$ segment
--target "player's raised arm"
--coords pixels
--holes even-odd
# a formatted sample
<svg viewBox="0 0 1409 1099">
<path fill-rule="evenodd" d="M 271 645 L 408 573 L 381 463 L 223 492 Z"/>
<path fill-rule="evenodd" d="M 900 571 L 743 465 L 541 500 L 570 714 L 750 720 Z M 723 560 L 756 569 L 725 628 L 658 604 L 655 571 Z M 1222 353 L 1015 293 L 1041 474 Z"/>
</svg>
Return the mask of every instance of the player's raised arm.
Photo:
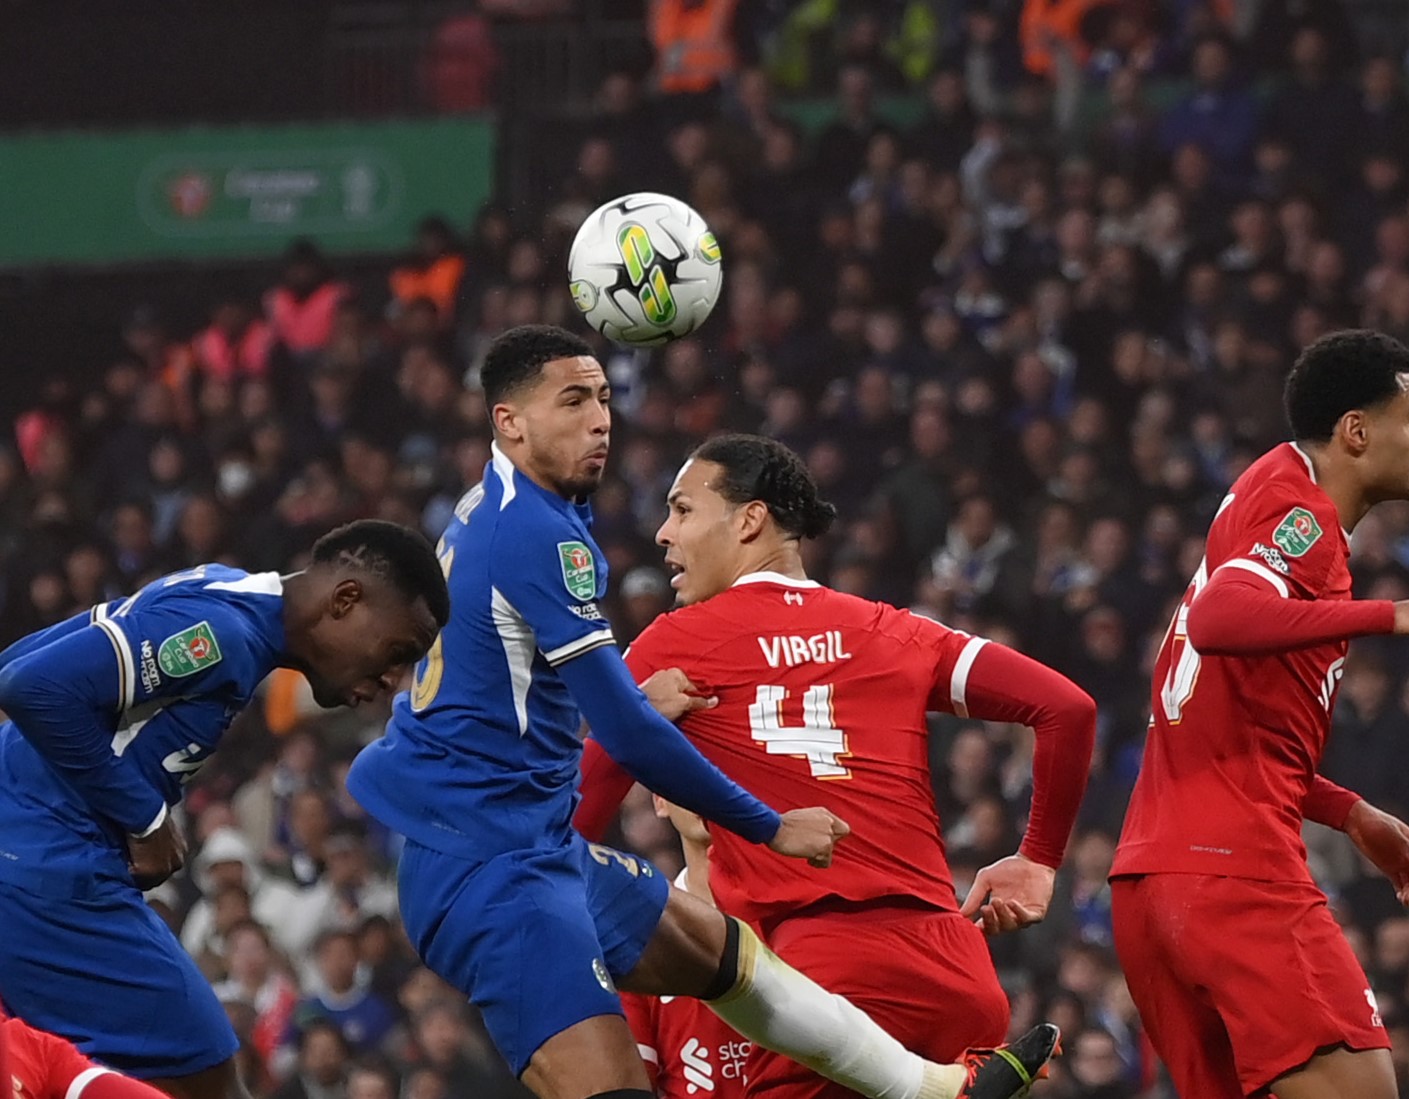
<svg viewBox="0 0 1409 1099">
<path fill-rule="evenodd" d="M 768 843 L 776 838 L 782 822 L 778 814 L 721 773 L 668 721 L 657 713 L 631 678 L 616 649 L 598 649 L 559 667 L 558 672 L 568 686 L 601 747 L 633 777 L 649 789 L 754 842 Z M 815 859 L 825 853 L 820 849 L 811 851 L 782 852 Z"/>
<path fill-rule="evenodd" d="M 1322 598 L 1326 580 L 1343 539 L 1337 513 L 1324 497 L 1302 499 L 1284 486 L 1274 483 L 1260 490 L 1239 509 L 1238 529 L 1230 533 L 1238 552 L 1216 567 L 1200 586 L 1188 609 L 1186 626 L 1189 644 L 1200 654 L 1254 656 L 1292 650 L 1358 636 L 1399 632 L 1397 606 L 1390 601 Z"/>
</svg>

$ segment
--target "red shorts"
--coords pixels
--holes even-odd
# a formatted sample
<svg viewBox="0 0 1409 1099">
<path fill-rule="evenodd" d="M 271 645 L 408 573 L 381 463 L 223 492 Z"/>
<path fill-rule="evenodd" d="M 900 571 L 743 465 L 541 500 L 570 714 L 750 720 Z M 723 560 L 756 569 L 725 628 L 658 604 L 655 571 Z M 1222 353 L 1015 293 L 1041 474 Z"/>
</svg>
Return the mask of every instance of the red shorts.
<svg viewBox="0 0 1409 1099">
<path fill-rule="evenodd" d="M 1180 1095 L 1209 1099 L 1241 1099 L 1261 1092 L 1279 1077 L 1306 1064 L 1321 1050 L 1339 1045 L 1354 1050 L 1389 1048 L 1390 1044 L 1366 977 L 1320 892 L 1312 883 L 1272 882 L 1197 874 L 1158 874 L 1114 879 L 1112 889 L 1115 943 L 1135 1005 Z"/>
<path fill-rule="evenodd" d="M 907 1047 L 930 1060 L 953 1063 L 966 1048 L 994 1046 L 1006 1040 L 1010 1007 L 998 980 L 982 931 L 958 914 L 923 909 L 871 906 L 847 911 L 793 917 L 776 924 L 766 940 L 775 953 L 829 991 L 845 996 Z M 747 1063 L 748 1095 L 792 1099 L 854 1099 L 854 1093 L 781 1056 L 754 1046 Z"/>
</svg>

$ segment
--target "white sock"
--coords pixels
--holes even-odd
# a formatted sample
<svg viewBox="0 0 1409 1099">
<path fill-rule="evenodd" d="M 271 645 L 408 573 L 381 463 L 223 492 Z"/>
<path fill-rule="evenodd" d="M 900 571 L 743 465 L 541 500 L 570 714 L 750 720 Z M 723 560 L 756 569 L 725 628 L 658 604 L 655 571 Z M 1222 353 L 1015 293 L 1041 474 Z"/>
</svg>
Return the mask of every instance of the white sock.
<svg viewBox="0 0 1409 1099">
<path fill-rule="evenodd" d="M 740 921 L 738 982 L 726 995 L 705 1004 L 741 1035 L 871 1099 L 957 1099 L 966 1082 L 968 1072 L 960 1065 L 937 1065 L 908 1050 L 847 999 L 828 992 L 777 957 Z"/>
</svg>

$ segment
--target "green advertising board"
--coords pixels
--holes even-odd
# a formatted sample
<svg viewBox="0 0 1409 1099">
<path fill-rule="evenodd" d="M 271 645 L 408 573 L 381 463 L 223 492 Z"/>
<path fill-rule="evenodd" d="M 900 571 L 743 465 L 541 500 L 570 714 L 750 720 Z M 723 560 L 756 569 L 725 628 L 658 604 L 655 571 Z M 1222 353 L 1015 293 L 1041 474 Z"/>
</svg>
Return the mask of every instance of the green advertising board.
<svg viewBox="0 0 1409 1099">
<path fill-rule="evenodd" d="M 208 257 L 258 257 L 279 253 L 293 236 L 312 236 L 329 251 L 374 252 L 404 249 L 419 218 L 434 212 L 465 224 L 492 192 L 494 169 L 493 123 L 477 117 L 419 121 L 103 133 L 60 133 L 0 137 L 0 267 L 55 264 L 98 264 Z"/>
</svg>

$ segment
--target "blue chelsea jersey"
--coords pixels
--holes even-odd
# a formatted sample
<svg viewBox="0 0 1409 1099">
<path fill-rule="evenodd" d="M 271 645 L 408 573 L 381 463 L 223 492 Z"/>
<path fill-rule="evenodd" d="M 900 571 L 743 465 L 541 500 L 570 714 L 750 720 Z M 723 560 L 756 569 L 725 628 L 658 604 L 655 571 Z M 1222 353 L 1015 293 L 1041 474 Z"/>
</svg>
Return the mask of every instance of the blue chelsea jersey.
<svg viewBox="0 0 1409 1099">
<path fill-rule="evenodd" d="M 107 603 L 25 638 L 0 653 L 0 676 L 11 673 L 9 688 L 26 694 L 26 713 L 45 713 L 52 694 L 54 713 L 62 712 L 98 751 L 90 766 L 79 760 L 76 740 L 56 739 L 44 749 L 38 732 L 10 721 L 0 727 L 0 879 L 40 893 L 80 896 L 132 881 L 127 873 L 123 828 L 96 808 L 93 795 L 123 784 L 128 804 L 175 805 L 185 784 L 207 760 L 236 713 L 248 703 L 258 683 L 279 663 L 284 647 L 282 582 L 276 573 L 252 574 L 219 565 L 206 565 L 161 578 L 129 598 Z M 88 796 L 78 787 L 94 782 Z"/>
<path fill-rule="evenodd" d="M 598 606 L 607 586 L 606 560 L 590 535 L 591 509 L 545 490 L 520 473 L 496 447 L 481 484 L 462 497 L 438 550 L 449 583 L 452 617 L 417 670 L 411 691 L 398 696 L 385 737 L 361 752 L 348 777 L 348 789 L 374 817 L 423 846 L 470 859 L 485 859 L 509 850 L 560 844 L 568 837 L 578 781 L 581 714 L 554 667 L 615 640 Z"/>
</svg>

